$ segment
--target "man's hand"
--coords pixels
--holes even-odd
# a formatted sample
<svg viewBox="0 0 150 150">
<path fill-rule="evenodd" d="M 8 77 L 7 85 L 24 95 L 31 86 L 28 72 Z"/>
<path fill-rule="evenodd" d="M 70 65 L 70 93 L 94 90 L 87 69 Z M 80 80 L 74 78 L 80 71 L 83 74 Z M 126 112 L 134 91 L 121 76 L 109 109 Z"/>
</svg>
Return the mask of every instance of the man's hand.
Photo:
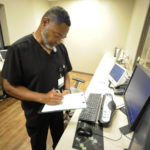
<svg viewBox="0 0 150 150">
<path fill-rule="evenodd" d="M 64 90 L 62 94 L 63 96 L 69 94 L 70 94 L 70 90 Z"/>
<path fill-rule="evenodd" d="M 56 90 L 52 89 L 51 91 L 46 94 L 46 98 L 44 99 L 44 103 L 50 105 L 57 105 L 62 103 L 63 96 L 62 92 L 61 94 L 59 90 Z"/>
</svg>

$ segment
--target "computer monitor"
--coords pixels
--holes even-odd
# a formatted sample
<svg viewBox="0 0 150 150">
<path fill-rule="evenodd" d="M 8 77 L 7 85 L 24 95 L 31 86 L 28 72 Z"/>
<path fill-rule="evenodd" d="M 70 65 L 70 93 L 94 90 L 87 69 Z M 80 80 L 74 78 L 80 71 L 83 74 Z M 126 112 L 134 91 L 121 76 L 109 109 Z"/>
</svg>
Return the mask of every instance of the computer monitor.
<svg viewBox="0 0 150 150">
<path fill-rule="evenodd" d="M 148 101 L 147 107 L 146 105 L 144 112 L 143 110 L 143 114 L 134 132 L 134 134 L 130 143 L 128 150 L 149 150 L 150 148 L 150 141 L 149 143 L 150 137 L 150 118 L 149 120 L 150 116 L 150 98 Z"/>
<path fill-rule="evenodd" d="M 125 76 L 124 76 L 126 72 L 126 69 L 117 63 L 115 63 L 111 70 L 109 74 L 108 79 L 113 85 L 115 87 L 123 83 L 124 81 L 125 83 Z"/>
<path fill-rule="evenodd" d="M 129 128 L 132 130 L 134 130 L 142 114 L 142 110 L 143 110 L 145 106 L 147 101 L 150 94 L 150 72 L 145 69 L 145 68 L 138 64 L 135 68 L 125 92 L 124 97 L 125 102 L 126 106 L 128 120 L 129 124 Z"/>
<path fill-rule="evenodd" d="M 7 50 L 7 49 L 3 50 L 0 50 L 0 58 L 3 63 L 4 61 L 6 56 Z"/>
</svg>

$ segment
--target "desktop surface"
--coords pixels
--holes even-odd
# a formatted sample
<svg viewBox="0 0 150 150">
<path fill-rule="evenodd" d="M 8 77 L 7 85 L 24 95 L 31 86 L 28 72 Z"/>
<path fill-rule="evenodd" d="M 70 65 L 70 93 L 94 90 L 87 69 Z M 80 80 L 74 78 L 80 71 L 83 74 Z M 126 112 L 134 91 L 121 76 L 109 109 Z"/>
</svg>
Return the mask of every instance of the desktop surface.
<svg viewBox="0 0 150 150">
<path fill-rule="evenodd" d="M 111 93 L 113 96 L 114 100 L 117 105 L 117 107 L 124 105 L 124 101 L 122 96 L 118 96 L 114 95 L 113 94 L 113 90 L 108 87 L 108 82 L 104 82 L 104 81 L 108 81 L 108 74 L 109 74 L 113 64 L 115 60 L 112 55 L 109 53 L 105 54 L 97 68 L 96 72 L 95 72 L 93 77 L 85 93 L 86 99 L 90 93 L 98 93 L 100 94 Z M 122 126 L 126 125 L 128 122 L 126 115 L 119 110 L 116 110 L 116 111 L 113 118 L 112 123 L 109 127 L 105 128 L 103 128 L 103 133 L 102 131 L 103 137 L 102 136 L 103 144 L 103 149 L 106 150 L 116 150 L 123 150 L 124 148 L 128 148 L 128 146 L 130 142 L 126 137 L 122 136 L 120 130 L 118 129 Z M 56 150 L 62 150 L 62 148 L 66 150 L 67 150 L 76 149 L 72 147 L 73 143 L 76 133 L 76 128 L 77 130 L 79 116 L 81 112 L 81 110 L 76 110 L 68 125 L 61 138 L 56 148 Z M 131 133 L 127 136 L 131 137 L 132 135 L 132 133 Z"/>
</svg>

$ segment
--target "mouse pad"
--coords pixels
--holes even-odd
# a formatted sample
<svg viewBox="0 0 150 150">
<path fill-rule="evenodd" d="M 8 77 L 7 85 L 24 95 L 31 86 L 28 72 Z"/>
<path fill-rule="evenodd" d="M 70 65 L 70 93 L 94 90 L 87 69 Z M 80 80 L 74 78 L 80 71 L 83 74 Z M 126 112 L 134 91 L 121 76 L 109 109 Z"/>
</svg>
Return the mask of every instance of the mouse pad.
<svg viewBox="0 0 150 150">
<path fill-rule="evenodd" d="M 78 122 L 75 135 L 72 147 L 79 150 L 104 150 L 103 137 L 102 138 L 103 134 L 103 128 L 101 127 L 97 124 L 94 125 L 79 121 Z M 77 129 L 80 128 L 85 128 L 83 127 L 87 128 L 85 127 L 92 129 L 93 134 L 91 135 L 93 136 L 88 137 L 81 135 L 83 136 L 79 136 L 77 133 Z"/>
</svg>

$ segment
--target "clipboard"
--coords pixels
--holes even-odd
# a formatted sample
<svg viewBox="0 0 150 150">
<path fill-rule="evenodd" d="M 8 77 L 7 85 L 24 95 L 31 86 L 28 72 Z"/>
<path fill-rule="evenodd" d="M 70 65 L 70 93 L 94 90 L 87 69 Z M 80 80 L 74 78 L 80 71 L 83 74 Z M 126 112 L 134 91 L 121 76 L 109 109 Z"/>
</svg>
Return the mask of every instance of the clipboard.
<svg viewBox="0 0 150 150">
<path fill-rule="evenodd" d="M 87 106 L 85 96 L 83 92 L 79 92 L 81 93 L 77 93 L 69 94 L 65 95 L 62 101 L 62 104 L 56 105 L 49 105 L 45 104 L 43 107 L 38 113 L 47 113 L 61 111 L 66 110 L 81 109 L 86 108 Z"/>
</svg>

